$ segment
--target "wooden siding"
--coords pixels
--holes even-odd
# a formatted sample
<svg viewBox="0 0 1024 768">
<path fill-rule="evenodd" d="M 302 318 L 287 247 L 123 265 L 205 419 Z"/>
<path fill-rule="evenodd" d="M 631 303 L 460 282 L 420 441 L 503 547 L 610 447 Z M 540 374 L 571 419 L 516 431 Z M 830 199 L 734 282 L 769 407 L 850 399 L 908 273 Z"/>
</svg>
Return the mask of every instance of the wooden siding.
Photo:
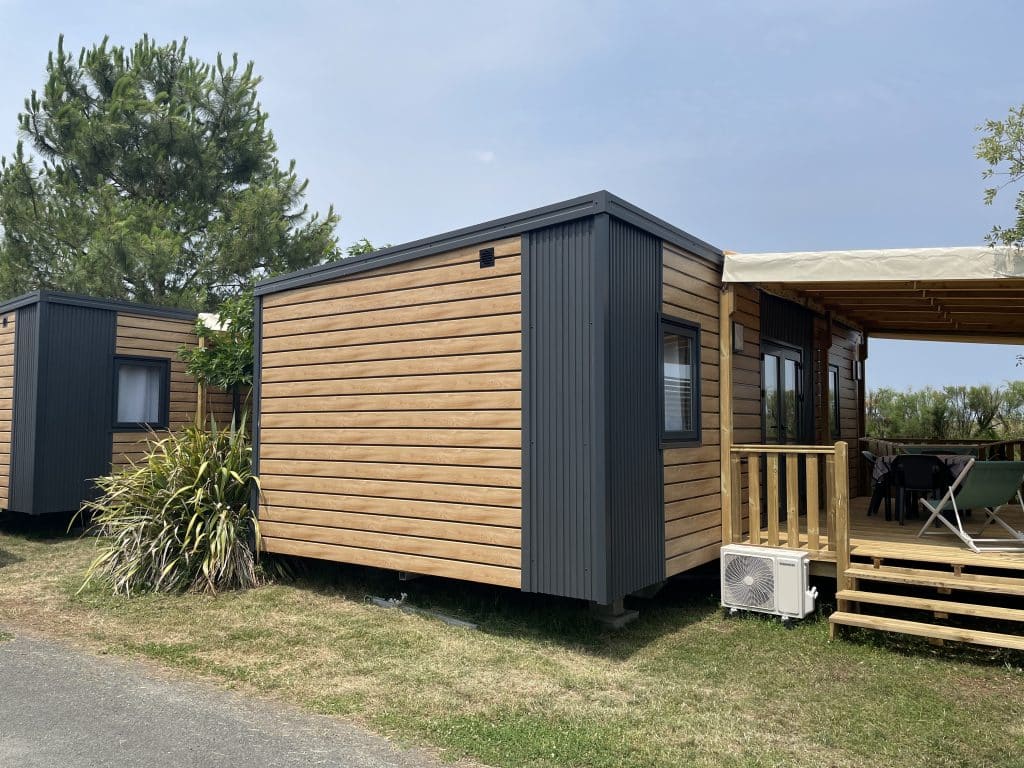
<svg viewBox="0 0 1024 768">
<path fill-rule="evenodd" d="M 7 508 L 9 500 L 12 430 L 15 347 L 15 331 L 17 312 L 12 311 L 1 316 L 0 325 L 0 509 Z"/>
<path fill-rule="evenodd" d="M 261 530 L 266 551 L 516 587 L 521 585 L 521 247 L 519 237 L 494 242 L 496 264 L 483 270 L 479 265 L 479 245 L 349 276 L 329 283 L 267 295 L 263 301 L 260 413 Z"/>
<path fill-rule="evenodd" d="M 720 270 L 711 263 L 666 244 L 663 251 L 662 312 L 666 315 L 699 324 L 701 328 L 701 400 L 702 440 L 698 447 L 667 448 L 663 450 L 666 576 L 671 576 L 717 558 L 721 544 L 721 489 L 719 443 L 719 344 L 718 325 L 721 285 Z"/>
<path fill-rule="evenodd" d="M 838 439 L 845 441 L 849 444 L 849 464 L 850 494 L 853 498 L 856 494 L 859 463 L 862 459 L 860 454 L 859 439 L 860 422 L 859 413 L 863 406 L 859 392 L 858 382 L 853 378 L 853 361 L 858 359 L 858 350 L 862 340 L 861 332 L 833 323 L 832 332 L 832 343 L 829 353 L 829 363 L 838 367 L 839 385 L 839 421 L 840 433 Z"/>
<path fill-rule="evenodd" d="M 196 382 L 186 373 L 184 364 L 176 353 L 183 346 L 197 344 L 197 338 L 194 332 L 194 322 L 190 320 L 157 317 L 119 312 L 117 317 L 116 354 L 170 359 L 171 376 L 170 380 L 169 427 L 172 431 L 186 426 L 195 419 L 198 392 Z M 112 467 L 126 466 L 130 460 L 138 460 L 143 456 L 149 436 L 145 431 L 113 432 Z"/>
</svg>

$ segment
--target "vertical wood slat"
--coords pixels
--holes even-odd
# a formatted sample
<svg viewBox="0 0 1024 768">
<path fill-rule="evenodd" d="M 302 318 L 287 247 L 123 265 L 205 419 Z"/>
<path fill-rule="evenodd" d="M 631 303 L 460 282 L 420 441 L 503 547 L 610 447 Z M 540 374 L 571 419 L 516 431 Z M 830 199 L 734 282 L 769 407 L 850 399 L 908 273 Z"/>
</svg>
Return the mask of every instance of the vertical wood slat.
<svg viewBox="0 0 1024 768">
<path fill-rule="evenodd" d="M 780 542 L 779 535 L 780 531 L 779 488 L 779 458 L 777 453 L 769 453 L 766 460 L 767 488 L 767 514 L 768 546 L 777 547 Z"/>
<path fill-rule="evenodd" d="M 847 574 L 850 564 L 850 544 L 849 521 L 848 448 L 846 442 L 836 442 L 835 447 L 835 536 L 836 570 L 838 590 L 853 589 L 852 581 Z M 839 600 L 837 606 L 839 611 L 847 610 L 846 600 Z"/>
<path fill-rule="evenodd" d="M 826 456 L 825 464 L 826 478 L 826 533 L 828 541 L 828 551 L 835 551 L 835 519 L 834 515 L 835 501 L 835 469 L 836 463 L 835 456 L 830 454 Z"/>
<path fill-rule="evenodd" d="M 733 438 L 733 379 L 732 318 L 735 306 L 735 291 L 733 285 L 723 285 L 719 303 L 719 420 L 720 454 L 721 508 L 723 510 L 722 531 L 723 543 L 737 542 L 741 540 L 742 530 L 736 523 L 732 513 L 741 493 L 736 476 L 730 469 L 731 463 L 731 450 Z"/>
<path fill-rule="evenodd" d="M 787 547 L 792 548 L 799 548 L 800 543 L 799 532 L 800 527 L 799 490 L 799 455 L 790 452 L 786 457 L 786 495 L 787 517 Z"/>
<path fill-rule="evenodd" d="M 820 549 L 819 496 L 819 477 L 818 472 L 819 460 L 817 455 L 808 454 L 805 459 L 806 506 L 807 528 L 807 539 L 808 549 L 812 551 Z"/>
<path fill-rule="evenodd" d="M 748 489 L 749 493 L 748 500 L 750 539 L 751 543 L 759 545 L 761 541 L 761 487 L 760 454 L 753 453 L 748 456 Z"/>
<path fill-rule="evenodd" d="M 729 467 L 733 491 L 730 495 L 730 506 L 729 510 L 731 537 L 731 542 L 741 542 L 743 537 L 742 518 L 741 475 L 741 457 L 737 454 L 730 456 Z"/>
</svg>

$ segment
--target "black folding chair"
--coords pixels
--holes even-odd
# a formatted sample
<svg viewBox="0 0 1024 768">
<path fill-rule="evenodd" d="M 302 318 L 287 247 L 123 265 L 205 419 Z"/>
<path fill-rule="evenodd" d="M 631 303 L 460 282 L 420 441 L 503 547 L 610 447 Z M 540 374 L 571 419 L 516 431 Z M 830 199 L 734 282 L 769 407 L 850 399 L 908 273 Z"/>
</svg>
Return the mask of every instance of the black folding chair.
<svg viewBox="0 0 1024 768">
<path fill-rule="evenodd" d="M 897 517 L 900 525 L 905 525 L 905 513 L 908 496 L 911 497 L 911 509 L 916 511 L 918 499 L 924 496 L 941 495 L 949 485 L 951 480 L 948 468 L 937 456 L 925 454 L 908 454 L 897 456 L 892 465 L 892 483 L 895 490 Z"/>
<path fill-rule="evenodd" d="M 886 472 L 879 480 L 875 478 L 875 466 L 878 457 L 870 451 L 864 450 L 860 453 L 868 464 L 872 485 L 872 494 L 868 509 L 868 517 L 877 514 L 878 508 L 884 500 L 885 510 L 885 518 L 888 522 L 891 518 L 890 491 L 890 473 Z"/>
</svg>

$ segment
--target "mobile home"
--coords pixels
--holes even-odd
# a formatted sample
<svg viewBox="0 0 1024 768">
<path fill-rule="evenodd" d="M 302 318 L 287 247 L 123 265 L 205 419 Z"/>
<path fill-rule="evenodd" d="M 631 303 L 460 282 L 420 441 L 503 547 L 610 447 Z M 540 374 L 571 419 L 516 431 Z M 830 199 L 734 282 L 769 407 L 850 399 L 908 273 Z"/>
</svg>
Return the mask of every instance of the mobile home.
<svg viewBox="0 0 1024 768">
<path fill-rule="evenodd" d="M 151 431 L 173 430 L 192 422 L 200 406 L 221 419 L 230 417 L 230 398 L 221 393 L 204 393 L 201 405 L 198 384 L 187 375 L 177 349 L 196 343 L 194 312 L 45 291 L 28 294 L 0 304 L 0 509 L 32 515 L 75 511 L 93 492 L 92 479 L 141 456 Z"/>
<path fill-rule="evenodd" d="M 723 317 L 722 251 L 604 191 L 495 221 L 266 281 L 257 287 L 257 470 L 262 482 L 261 526 L 266 550 L 503 585 L 528 591 L 573 597 L 607 605 L 717 557 L 723 541 L 723 465 L 731 460 L 721 434 L 750 443 L 856 439 L 863 389 L 852 364 L 865 353 L 861 335 L 790 301 L 744 287 L 728 295 L 735 308 Z M 773 367 L 771 413 L 762 408 L 762 357 Z M 830 374 L 834 399 L 833 419 L 815 395 Z"/>
</svg>

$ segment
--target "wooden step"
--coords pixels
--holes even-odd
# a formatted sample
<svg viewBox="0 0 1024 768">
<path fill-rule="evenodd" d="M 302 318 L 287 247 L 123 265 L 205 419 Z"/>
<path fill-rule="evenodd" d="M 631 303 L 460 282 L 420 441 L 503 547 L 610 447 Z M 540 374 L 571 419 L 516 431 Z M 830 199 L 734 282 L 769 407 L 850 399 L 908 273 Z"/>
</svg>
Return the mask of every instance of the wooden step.
<svg viewBox="0 0 1024 768">
<path fill-rule="evenodd" d="M 963 548 L 931 545 L 925 540 L 920 544 L 896 544 L 889 542 L 862 541 L 852 547 L 851 557 L 876 558 L 887 560 L 901 560 L 925 563 L 935 563 L 952 566 L 979 567 L 1009 570 L 1024 570 L 1024 551 L 1019 553 L 997 552 L 975 553 Z"/>
<path fill-rule="evenodd" d="M 1024 622 L 1024 610 L 987 605 L 963 603 L 953 601 L 856 590 L 841 590 L 836 593 L 837 599 L 867 604 L 879 605 L 943 613 L 1020 622 Z"/>
<path fill-rule="evenodd" d="M 840 625 L 940 639 L 1015 650 L 1024 650 L 1024 637 L 992 632 L 963 629 L 933 624 L 868 615 L 843 612 L 834 612 L 829 619 L 831 626 Z"/>
<path fill-rule="evenodd" d="M 1024 579 L 976 574 L 949 574 L 933 570 L 886 566 L 876 568 L 858 565 L 848 568 L 845 573 L 847 577 L 882 582 L 1000 594 L 1024 597 Z"/>
</svg>

